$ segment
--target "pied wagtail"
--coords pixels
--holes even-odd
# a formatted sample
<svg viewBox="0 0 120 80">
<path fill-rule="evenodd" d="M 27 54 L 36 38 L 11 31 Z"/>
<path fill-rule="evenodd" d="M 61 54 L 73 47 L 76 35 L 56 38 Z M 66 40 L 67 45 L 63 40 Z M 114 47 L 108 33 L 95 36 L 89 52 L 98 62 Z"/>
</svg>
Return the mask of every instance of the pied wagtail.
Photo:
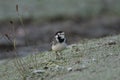
<svg viewBox="0 0 120 80">
<path fill-rule="evenodd" d="M 52 42 L 52 50 L 55 51 L 55 52 L 60 51 L 66 48 L 67 47 L 65 33 L 63 31 L 60 31 L 56 32 L 54 39 Z"/>
</svg>

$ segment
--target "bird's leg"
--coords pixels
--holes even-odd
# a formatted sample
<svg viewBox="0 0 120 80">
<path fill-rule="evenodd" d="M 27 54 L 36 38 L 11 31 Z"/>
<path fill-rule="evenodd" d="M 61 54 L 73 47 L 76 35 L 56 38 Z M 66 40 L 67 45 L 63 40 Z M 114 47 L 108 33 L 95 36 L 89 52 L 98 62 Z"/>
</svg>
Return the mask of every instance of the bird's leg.
<svg viewBox="0 0 120 80">
<path fill-rule="evenodd" d="M 56 59 L 60 59 L 61 57 L 61 53 L 58 51 L 56 51 Z"/>
</svg>

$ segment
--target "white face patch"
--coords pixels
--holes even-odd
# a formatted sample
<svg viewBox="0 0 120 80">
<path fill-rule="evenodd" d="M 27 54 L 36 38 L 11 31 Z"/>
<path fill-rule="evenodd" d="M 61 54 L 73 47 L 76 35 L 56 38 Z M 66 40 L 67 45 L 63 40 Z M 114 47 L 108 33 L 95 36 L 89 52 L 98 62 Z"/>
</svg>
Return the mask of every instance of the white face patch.
<svg viewBox="0 0 120 80">
<path fill-rule="evenodd" d="M 58 35 L 56 35 L 55 38 L 57 42 L 59 42 L 58 37 Z"/>
</svg>

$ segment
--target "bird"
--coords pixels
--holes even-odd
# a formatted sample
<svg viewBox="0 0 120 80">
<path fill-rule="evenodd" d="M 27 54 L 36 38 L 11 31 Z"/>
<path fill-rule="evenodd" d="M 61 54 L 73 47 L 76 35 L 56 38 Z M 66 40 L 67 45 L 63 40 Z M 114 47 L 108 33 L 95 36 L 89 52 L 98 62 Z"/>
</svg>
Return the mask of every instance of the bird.
<svg viewBox="0 0 120 80">
<path fill-rule="evenodd" d="M 66 40 L 65 33 L 64 31 L 57 31 L 55 34 L 55 35 L 52 42 L 52 47 L 51 47 L 53 51 L 57 52 L 62 50 L 66 48 L 67 46 Z"/>
</svg>

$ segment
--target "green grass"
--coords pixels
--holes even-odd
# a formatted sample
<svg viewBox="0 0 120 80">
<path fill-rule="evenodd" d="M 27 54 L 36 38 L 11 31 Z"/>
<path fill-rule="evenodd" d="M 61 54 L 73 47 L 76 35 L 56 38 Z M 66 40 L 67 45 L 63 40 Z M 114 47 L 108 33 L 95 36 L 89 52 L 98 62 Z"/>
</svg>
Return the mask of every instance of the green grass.
<svg viewBox="0 0 120 80">
<path fill-rule="evenodd" d="M 40 53 L 36 55 L 30 55 L 26 57 L 14 59 L 12 60 L 5 60 L 0 63 L 0 74 L 1 80 L 43 80 L 80 80 L 78 79 L 85 80 L 119 80 L 120 68 L 119 59 L 120 61 L 120 55 L 119 51 L 120 47 L 120 35 L 116 36 L 99 39 L 89 40 L 84 43 L 75 44 L 71 45 L 66 49 L 62 51 L 61 52 L 61 59 L 56 59 L 56 53 L 51 51 Z M 42 70 L 43 72 L 34 73 L 35 70 Z M 69 71 L 70 67 L 72 70 L 73 71 Z"/>
</svg>

